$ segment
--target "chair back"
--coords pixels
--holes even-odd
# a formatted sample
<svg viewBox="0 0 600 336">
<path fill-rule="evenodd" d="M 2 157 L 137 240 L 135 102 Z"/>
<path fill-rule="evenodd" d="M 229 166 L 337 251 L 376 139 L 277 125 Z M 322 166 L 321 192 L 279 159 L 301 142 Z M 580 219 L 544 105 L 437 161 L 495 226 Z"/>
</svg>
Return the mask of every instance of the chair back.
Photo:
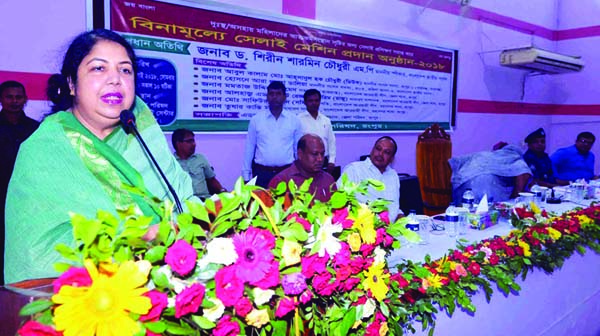
<svg viewBox="0 0 600 336">
<path fill-rule="evenodd" d="M 451 171 L 448 161 L 452 155 L 452 144 L 449 135 L 437 124 L 433 124 L 424 131 L 418 138 L 416 150 L 416 162 L 417 174 L 420 185 L 424 209 L 424 213 L 430 216 L 443 213 L 452 200 Z"/>
</svg>

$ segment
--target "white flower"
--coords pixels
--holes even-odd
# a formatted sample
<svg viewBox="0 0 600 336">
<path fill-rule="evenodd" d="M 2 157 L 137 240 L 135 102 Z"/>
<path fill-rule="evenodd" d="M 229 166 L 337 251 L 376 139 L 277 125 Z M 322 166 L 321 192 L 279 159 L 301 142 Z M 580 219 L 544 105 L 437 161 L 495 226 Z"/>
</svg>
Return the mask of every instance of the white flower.
<svg viewBox="0 0 600 336">
<path fill-rule="evenodd" d="M 216 305 L 211 308 L 207 308 L 203 309 L 204 315 L 207 319 L 213 322 L 216 322 L 223 314 L 225 310 L 225 306 L 223 305 L 222 301 L 217 298 L 213 298 L 209 297 L 207 299 Z"/>
<path fill-rule="evenodd" d="M 489 248 L 484 246 L 479 249 L 479 251 L 484 252 L 486 256 L 486 258 L 489 258 L 493 253 L 493 251 Z"/>
<path fill-rule="evenodd" d="M 226 265 L 230 265 L 234 263 L 238 258 L 232 238 L 214 238 L 206 245 L 207 253 L 205 256 L 207 262 Z"/>
<path fill-rule="evenodd" d="M 167 303 L 167 307 L 172 308 L 174 308 L 176 303 L 176 299 L 175 297 L 171 297 L 167 299 L 168 305 Z"/>
<path fill-rule="evenodd" d="M 370 298 L 369 297 L 363 306 L 363 312 L 362 319 L 368 318 L 374 314 L 376 307 L 375 301 L 372 299 Z"/>
<path fill-rule="evenodd" d="M 254 302 L 257 306 L 267 303 L 275 293 L 275 291 L 273 290 L 264 290 L 257 287 L 253 288 Z"/>
<path fill-rule="evenodd" d="M 327 217 L 325 221 L 320 227 L 317 235 L 309 238 L 309 244 L 306 245 L 307 248 L 312 248 L 319 241 L 319 248 L 318 255 L 322 258 L 326 252 L 332 257 L 336 255 L 341 249 L 341 244 L 338 238 L 334 237 L 334 233 L 340 233 L 343 229 L 342 224 L 332 224 L 331 217 Z"/>
<path fill-rule="evenodd" d="M 385 257 L 386 255 L 386 251 L 381 248 L 378 245 L 374 250 L 375 257 L 374 258 L 374 264 L 377 263 L 385 263 L 386 261 Z"/>
</svg>

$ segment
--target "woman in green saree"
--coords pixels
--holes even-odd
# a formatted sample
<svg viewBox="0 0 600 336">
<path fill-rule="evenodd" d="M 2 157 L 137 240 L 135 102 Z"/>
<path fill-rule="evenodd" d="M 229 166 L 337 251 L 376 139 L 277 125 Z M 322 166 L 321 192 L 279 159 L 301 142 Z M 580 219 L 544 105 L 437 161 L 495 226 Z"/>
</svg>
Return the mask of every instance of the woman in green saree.
<svg viewBox="0 0 600 336">
<path fill-rule="evenodd" d="M 69 213 L 75 213 L 94 218 L 100 209 L 117 214 L 118 210 L 134 209 L 137 213 L 155 217 L 157 223 L 160 216 L 154 202 L 147 201 L 152 198 L 171 199 L 168 188 L 134 136 L 126 134 L 118 122 L 121 110 L 132 109 L 136 117 L 139 131 L 180 198 L 184 200 L 193 196 L 190 176 L 183 171 L 169 150 L 165 137 L 147 105 L 135 95 L 136 61 L 133 49 L 121 36 L 108 30 L 98 29 L 80 35 L 74 39 L 66 53 L 61 71 L 62 76 L 68 85 L 69 90 L 59 89 L 52 94 L 55 113 L 47 116 L 38 129 L 21 147 L 9 186 L 6 207 L 6 244 L 4 273 L 7 283 L 36 278 L 52 277 L 58 275 L 53 269 L 53 264 L 61 259 L 54 247 L 57 243 L 72 244 L 72 230 Z"/>
</svg>

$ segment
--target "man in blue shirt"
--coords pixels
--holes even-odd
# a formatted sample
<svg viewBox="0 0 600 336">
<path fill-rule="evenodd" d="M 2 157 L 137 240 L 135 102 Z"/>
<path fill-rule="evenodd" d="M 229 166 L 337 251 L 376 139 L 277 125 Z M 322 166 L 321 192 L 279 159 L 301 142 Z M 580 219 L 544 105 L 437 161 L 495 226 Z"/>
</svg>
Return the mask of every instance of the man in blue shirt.
<svg viewBox="0 0 600 336">
<path fill-rule="evenodd" d="M 285 85 L 280 81 L 272 81 L 267 88 L 267 100 L 270 111 L 261 111 L 252 117 L 249 124 L 242 170 L 242 176 L 245 181 L 250 180 L 252 176 L 257 176 L 256 185 L 267 188 L 270 180 L 277 174 L 290 166 L 295 158 L 296 144 L 302 135 L 300 121 L 294 113 L 284 111 L 283 107 L 287 97 Z"/>
<path fill-rule="evenodd" d="M 577 137 L 575 145 L 559 149 L 551 156 L 554 172 L 557 179 L 568 181 L 574 181 L 581 178 L 588 180 L 596 178 L 594 172 L 595 156 L 590 151 L 595 141 L 595 136 L 589 132 L 582 132 Z"/>
<path fill-rule="evenodd" d="M 523 156 L 523 158 L 531 170 L 532 171 L 533 183 L 541 186 L 552 187 L 562 183 L 557 182 L 552 169 L 552 162 L 549 156 L 545 151 L 546 147 L 546 136 L 543 128 L 539 128 L 527 136 L 524 141 L 528 144 L 528 149 Z"/>
</svg>

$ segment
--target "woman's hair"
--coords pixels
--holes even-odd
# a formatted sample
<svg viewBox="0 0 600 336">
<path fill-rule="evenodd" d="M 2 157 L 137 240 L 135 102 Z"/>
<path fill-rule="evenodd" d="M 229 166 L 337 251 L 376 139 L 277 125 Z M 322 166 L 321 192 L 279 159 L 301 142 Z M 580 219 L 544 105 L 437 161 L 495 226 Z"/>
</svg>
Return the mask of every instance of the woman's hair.
<svg viewBox="0 0 600 336">
<path fill-rule="evenodd" d="M 73 96 L 71 96 L 68 81 L 69 79 L 74 87 L 77 83 L 77 71 L 82 61 L 99 41 L 109 41 L 117 43 L 124 47 L 132 63 L 134 76 L 134 81 L 137 73 L 137 65 L 135 53 L 130 44 L 120 35 L 112 31 L 105 29 L 96 29 L 82 33 L 77 36 L 70 44 L 64 57 L 63 63 L 60 74 L 55 74 L 49 78 L 46 93 L 48 97 L 53 103 L 52 112 L 67 110 L 73 106 Z"/>
</svg>

